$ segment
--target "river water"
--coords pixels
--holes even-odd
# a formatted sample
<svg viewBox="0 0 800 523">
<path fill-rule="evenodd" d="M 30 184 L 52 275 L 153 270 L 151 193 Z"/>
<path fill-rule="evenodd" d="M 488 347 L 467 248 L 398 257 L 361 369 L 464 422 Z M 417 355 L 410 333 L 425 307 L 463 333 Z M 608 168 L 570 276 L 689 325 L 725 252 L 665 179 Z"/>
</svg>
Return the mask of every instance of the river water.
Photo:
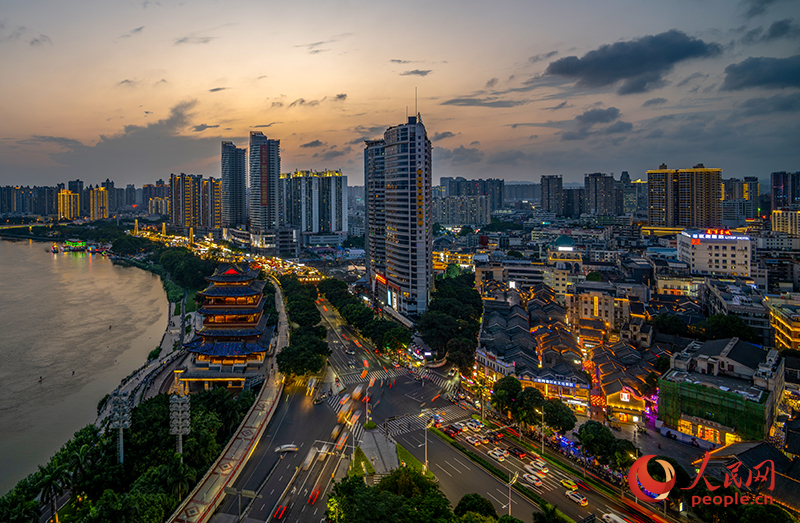
<svg viewBox="0 0 800 523">
<path fill-rule="evenodd" d="M 75 431 L 95 420 L 98 401 L 117 386 L 122 379 L 144 363 L 148 353 L 159 344 L 168 322 L 168 304 L 159 277 L 145 271 L 113 265 L 107 258 L 83 253 L 50 253 L 48 243 L 0 240 L 0 496 L 11 489 L 15 483 L 45 463 Z"/>
</svg>

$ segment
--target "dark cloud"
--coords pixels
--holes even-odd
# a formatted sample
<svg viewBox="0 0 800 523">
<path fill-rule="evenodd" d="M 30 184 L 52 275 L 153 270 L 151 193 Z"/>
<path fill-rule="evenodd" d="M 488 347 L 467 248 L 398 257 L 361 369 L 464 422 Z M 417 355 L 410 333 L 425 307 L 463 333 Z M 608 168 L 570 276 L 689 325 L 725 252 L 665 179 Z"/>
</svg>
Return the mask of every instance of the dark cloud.
<svg viewBox="0 0 800 523">
<path fill-rule="evenodd" d="M 295 45 L 295 47 L 300 48 L 306 48 L 310 54 L 317 54 L 323 52 L 329 51 L 329 49 L 323 49 L 322 46 L 333 43 L 337 42 L 349 36 L 352 36 L 352 33 L 341 33 L 343 34 L 336 35 L 326 40 L 311 43 L 307 44 L 303 44 Z"/>
<path fill-rule="evenodd" d="M 760 26 L 752 30 L 747 32 L 741 40 L 742 44 L 751 44 L 772 41 L 782 39 L 800 39 L 800 25 L 794 24 L 791 18 L 785 19 L 773 22 L 766 31 Z"/>
<path fill-rule="evenodd" d="M 745 100 L 740 106 L 742 110 L 741 114 L 745 116 L 754 116 L 785 112 L 800 112 L 800 93 L 794 93 L 789 95 L 777 95 L 767 98 L 762 97 Z"/>
<path fill-rule="evenodd" d="M 347 94 L 345 93 L 341 93 L 336 95 L 332 98 L 332 101 L 345 101 L 347 98 Z"/>
<path fill-rule="evenodd" d="M 48 36 L 43 34 L 39 34 L 38 36 L 31 38 L 28 42 L 30 46 L 40 46 L 46 44 L 52 45 L 52 41 Z"/>
<path fill-rule="evenodd" d="M 432 72 L 432 70 L 422 70 L 416 69 L 414 70 L 409 70 L 399 74 L 402 76 L 410 76 L 414 75 L 423 77 L 426 76 Z"/>
<path fill-rule="evenodd" d="M 404 64 L 412 63 L 412 61 L 407 60 L 395 59 L 391 59 L 390 61 L 391 63 Z"/>
<path fill-rule="evenodd" d="M 146 26 L 142 26 L 135 28 L 124 34 L 119 37 L 123 38 L 128 38 L 137 34 L 141 33 L 145 27 Z"/>
<path fill-rule="evenodd" d="M 356 144 L 363 145 L 365 141 L 372 139 L 370 136 L 360 136 L 353 139 L 346 143 L 351 145 Z"/>
<path fill-rule="evenodd" d="M 642 107 L 646 107 L 650 106 L 661 105 L 667 103 L 668 101 L 667 99 L 658 97 L 660 98 L 654 98 L 646 100 L 642 105 Z"/>
<path fill-rule="evenodd" d="M 549 110 L 553 111 L 561 109 L 574 107 L 575 106 L 569 104 L 566 100 L 554 106 L 544 108 L 545 110 Z"/>
<path fill-rule="evenodd" d="M 591 109 L 575 117 L 575 120 L 580 124 L 589 127 L 599 123 L 609 123 L 619 118 L 620 114 L 620 110 L 614 107 L 610 107 L 606 109 Z"/>
<path fill-rule="evenodd" d="M 201 132 L 207 129 L 221 127 L 218 125 L 208 125 L 204 123 L 194 126 L 192 130 L 195 132 Z"/>
<path fill-rule="evenodd" d="M 312 148 L 321 147 L 325 145 L 324 143 L 319 140 L 313 140 L 313 141 L 300 145 L 301 148 Z"/>
<path fill-rule="evenodd" d="M 695 72 L 682 80 L 676 84 L 677 87 L 681 87 L 685 85 L 694 80 L 700 79 L 704 79 L 708 77 L 708 75 L 699 72 Z"/>
<path fill-rule="evenodd" d="M 631 131 L 633 127 L 633 123 L 622 121 L 617 121 L 603 130 L 603 133 L 607 134 L 626 133 Z"/>
<path fill-rule="evenodd" d="M 278 107 L 282 107 L 284 106 L 283 102 L 277 101 L 273 102 L 272 101 L 271 108 Z"/>
<path fill-rule="evenodd" d="M 280 124 L 284 122 L 272 122 L 268 124 L 262 124 L 254 126 L 252 127 L 255 128 L 268 128 L 274 125 Z"/>
<path fill-rule="evenodd" d="M 339 157 L 346 155 L 352 152 L 352 147 L 348 146 L 340 150 L 336 149 L 332 149 L 328 151 L 321 153 L 316 153 L 311 157 L 318 158 L 324 161 L 328 161 L 333 159 Z"/>
<path fill-rule="evenodd" d="M 689 36 L 679 30 L 671 30 L 666 32 L 603 46 L 587 53 L 581 58 L 570 56 L 551 62 L 544 73 L 576 80 L 577 86 L 591 88 L 604 87 L 623 82 L 617 92 L 621 95 L 646 92 L 664 85 L 665 81 L 663 77 L 670 72 L 677 63 L 695 58 L 704 58 L 719 55 L 723 50 L 719 44 L 706 42 Z"/>
<path fill-rule="evenodd" d="M 216 87 L 214 88 L 210 89 L 207 91 L 212 93 L 226 90 L 231 89 L 228 87 Z"/>
<path fill-rule="evenodd" d="M 800 54 L 786 58 L 751 57 L 737 64 L 731 64 L 725 68 L 725 79 L 720 89 L 724 91 L 734 91 L 754 87 L 775 88 L 800 87 Z"/>
<path fill-rule="evenodd" d="M 479 145 L 480 143 L 480 141 L 476 141 L 478 140 L 472 142 L 468 145 L 474 146 L 472 145 Z"/>
<path fill-rule="evenodd" d="M 168 83 L 167 80 L 162 78 L 162 79 L 158 81 L 153 85 L 159 85 L 164 83 Z"/>
<path fill-rule="evenodd" d="M 116 86 L 129 87 L 134 87 L 139 85 L 141 83 L 137 80 L 127 79 L 124 79 L 116 84 Z"/>
<path fill-rule="evenodd" d="M 512 149 L 508 150 L 500 151 L 490 156 L 487 161 L 491 164 L 513 165 L 517 165 L 520 160 L 526 158 L 526 154 L 521 151 Z"/>
<path fill-rule="evenodd" d="M 498 83 L 499 79 L 495 77 L 496 78 L 491 78 L 491 79 L 487 81 L 485 87 L 487 88 L 491 88 L 495 86 Z"/>
<path fill-rule="evenodd" d="M 558 51 L 552 51 L 547 53 L 534 55 L 528 58 L 529 63 L 536 63 L 540 61 L 549 59 L 558 54 Z"/>
<path fill-rule="evenodd" d="M 455 137 L 456 136 L 453 132 L 446 131 L 439 133 L 440 132 L 435 133 L 431 139 L 432 143 L 443 139 Z"/>
<path fill-rule="evenodd" d="M 203 36 L 190 36 L 192 35 L 176 39 L 174 42 L 175 45 L 190 44 L 206 44 L 211 42 L 215 37 Z"/>
<path fill-rule="evenodd" d="M 38 143 L 50 143 L 58 145 L 64 149 L 71 150 L 76 150 L 86 148 L 80 141 L 64 137 L 60 137 L 40 135 L 34 135 L 29 139 L 16 142 L 21 145 L 32 145 Z"/>
<path fill-rule="evenodd" d="M 307 101 L 302 98 L 300 98 L 294 101 L 288 106 L 289 108 L 297 106 L 297 107 L 304 106 L 314 106 L 319 105 L 319 101 L 317 100 L 313 100 Z"/>
<path fill-rule="evenodd" d="M 470 106 L 478 107 L 501 108 L 507 108 L 522 105 L 530 102 L 526 100 L 521 101 L 505 100 L 498 100 L 495 98 L 457 98 L 455 99 L 451 99 L 441 103 L 441 105 Z"/>
<path fill-rule="evenodd" d="M 579 129 L 576 131 L 566 131 L 561 134 L 561 141 L 570 141 L 583 140 L 589 137 L 592 134 L 586 129 Z"/>
<path fill-rule="evenodd" d="M 750 18 L 763 14 L 767 13 L 767 8 L 774 4 L 779 2 L 781 0 L 745 0 L 744 4 L 750 8 L 745 12 L 745 17 Z"/>
</svg>

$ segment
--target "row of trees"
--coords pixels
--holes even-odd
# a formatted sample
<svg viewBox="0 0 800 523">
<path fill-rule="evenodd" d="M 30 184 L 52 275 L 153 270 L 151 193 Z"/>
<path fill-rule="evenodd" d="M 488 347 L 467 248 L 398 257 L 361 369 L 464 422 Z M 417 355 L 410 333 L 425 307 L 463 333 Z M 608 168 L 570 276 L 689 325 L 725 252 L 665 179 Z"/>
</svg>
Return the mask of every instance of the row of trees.
<svg viewBox="0 0 800 523">
<path fill-rule="evenodd" d="M 435 285 L 427 311 L 421 317 L 417 325 L 420 335 L 428 346 L 435 350 L 439 358 L 447 354 L 448 361 L 458 366 L 463 373 L 471 373 L 475 358 L 475 351 L 477 347 L 477 337 L 483 312 L 483 304 L 479 293 L 474 287 L 474 273 L 467 271 L 462 273 L 458 266 L 451 264 L 447 268 L 445 273 L 436 278 Z"/>
<path fill-rule="evenodd" d="M 464 495 L 453 510 L 449 502 L 436 483 L 411 467 L 401 467 L 393 471 L 373 487 L 367 486 L 362 479 L 356 476 L 347 477 L 334 486 L 328 500 L 326 516 L 330 522 L 338 523 L 521 523 L 521 520 L 506 515 L 498 517 L 496 510 L 490 501 L 474 493 Z M 541 521 L 541 523 L 556 523 L 554 521 Z"/>
<path fill-rule="evenodd" d="M 411 340 L 411 334 L 408 329 L 392 321 L 381 318 L 361 300 L 350 293 L 346 283 L 340 280 L 332 279 L 327 279 L 320 282 L 317 288 L 338 311 L 345 321 L 356 329 L 373 343 L 378 350 L 396 358 L 407 348 Z"/>
<path fill-rule="evenodd" d="M 699 339 L 703 341 L 728 338 L 736 336 L 745 341 L 756 343 L 761 343 L 757 330 L 745 324 L 740 317 L 734 314 L 729 315 L 719 314 L 710 316 L 705 320 L 696 324 L 689 325 L 679 317 L 674 315 L 664 313 L 653 319 L 653 324 L 660 333 L 672 334 Z"/>
<path fill-rule="evenodd" d="M 321 320 L 321 315 L 316 307 L 317 291 L 315 285 L 301 284 L 295 275 L 285 275 L 280 277 L 280 282 L 286 302 L 287 313 L 291 326 L 290 343 L 275 357 L 280 372 L 290 376 L 296 376 L 318 372 L 323 368 L 327 357 L 331 352 L 325 340 L 327 331 L 323 326 L 318 325 Z"/>
<path fill-rule="evenodd" d="M 575 427 L 577 420 L 572 410 L 558 398 L 545 399 L 539 390 L 533 387 L 523 388 L 519 380 L 513 376 L 507 376 L 495 382 L 491 402 L 493 408 L 504 414 L 509 415 L 517 422 L 529 425 L 538 425 L 542 419 L 542 411 L 544 415 L 544 423 L 562 435 Z"/>
<path fill-rule="evenodd" d="M 40 469 L 19 482 L 12 491 L 0 499 L 0 521 L 11 523 L 38 523 L 41 513 L 40 504 L 52 508 L 63 493 L 70 493 L 69 508 L 58 518 L 65 523 L 98 523 L 112 521 L 122 523 L 161 523 L 176 507 L 216 458 L 254 401 L 254 393 L 245 391 L 234 397 L 225 388 L 215 388 L 193 396 L 191 406 L 191 433 L 184 438 L 183 463 L 175 452 L 175 438 L 169 434 L 169 396 L 161 395 L 141 403 L 131 412 L 131 427 L 125 434 L 125 463 L 117 463 L 117 431 L 111 430 L 102 434 L 93 424 L 82 428 Z"/>
</svg>

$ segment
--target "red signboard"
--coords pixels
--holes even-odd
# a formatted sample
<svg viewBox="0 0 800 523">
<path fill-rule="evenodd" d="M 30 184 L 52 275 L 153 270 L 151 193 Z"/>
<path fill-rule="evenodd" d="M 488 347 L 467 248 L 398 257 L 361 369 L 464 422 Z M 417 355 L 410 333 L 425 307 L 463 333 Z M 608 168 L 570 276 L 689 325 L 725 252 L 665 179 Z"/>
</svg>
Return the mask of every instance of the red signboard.
<svg viewBox="0 0 800 523">
<path fill-rule="evenodd" d="M 731 234 L 730 230 L 720 229 L 707 229 L 705 234 L 716 235 L 729 235 Z"/>
<path fill-rule="evenodd" d="M 385 277 L 379 274 L 376 274 L 376 280 L 377 282 L 382 284 L 385 285 L 387 284 L 387 281 Z"/>
</svg>

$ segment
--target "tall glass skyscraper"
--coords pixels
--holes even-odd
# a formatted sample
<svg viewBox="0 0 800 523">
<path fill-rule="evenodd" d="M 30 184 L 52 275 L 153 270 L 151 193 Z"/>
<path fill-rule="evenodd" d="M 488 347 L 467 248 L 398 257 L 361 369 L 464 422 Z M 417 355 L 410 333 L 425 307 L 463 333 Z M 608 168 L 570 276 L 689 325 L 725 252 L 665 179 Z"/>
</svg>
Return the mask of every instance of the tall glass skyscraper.
<svg viewBox="0 0 800 523">
<path fill-rule="evenodd" d="M 247 217 L 246 196 L 246 170 L 245 149 L 236 147 L 232 142 L 223 141 L 221 145 L 221 169 L 222 191 L 222 226 L 231 228 L 245 225 Z"/>
<path fill-rule="evenodd" d="M 381 141 L 367 142 L 365 153 L 365 177 L 368 193 L 368 214 L 367 241 L 369 245 L 370 275 L 385 286 L 385 294 L 380 286 L 376 286 L 376 298 L 403 315 L 418 316 L 426 310 L 432 286 L 432 228 L 433 224 L 431 143 L 419 116 L 408 118 L 408 123 L 388 128 L 382 142 L 384 167 L 383 171 L 385 196 L 382 204 L 377 197 L 378 190 L 370 192 L 370 186 L 378 185 L 376 178 L 382 173 L 376 168 L 370 169 L 369 160 L 371 152 L 376 157 Z M 385 276 L 376 271 L 380 265 L 373 263 L 379 253 L 372 249 L 379 248 L 380 240 L 374 242 L 370 235 L 380 235 L 378 221 L 382 218 L 385 222 Z"/>
<path fill-rule="evenodd" d="M 281 225 L 280 164 L 280 140 L 268 139 L 262 132 L 250 131 L 249 165 L 250 201 L 250 223 L 251 233 L 262 234 L 269 231 L 276 231 Z"/>
</svg>

